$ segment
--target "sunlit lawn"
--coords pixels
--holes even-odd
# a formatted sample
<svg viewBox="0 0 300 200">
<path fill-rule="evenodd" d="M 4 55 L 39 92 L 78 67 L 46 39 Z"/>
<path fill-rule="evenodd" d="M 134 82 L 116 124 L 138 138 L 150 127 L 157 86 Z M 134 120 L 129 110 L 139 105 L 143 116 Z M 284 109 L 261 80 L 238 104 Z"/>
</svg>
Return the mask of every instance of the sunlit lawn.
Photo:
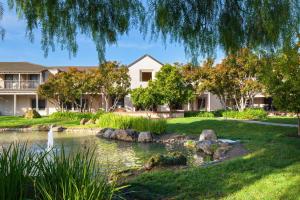
<svg viewBox="0 0 300 200">
<path fill-rule="evenodd" d="M 200 134 L 201 130 L 209 128 L 214 129 L 220 138 L 237 139 L 241 140 L 245 146 L 251 153 L 243 157 L 237 158 L 223 163 L 208 167 L 200 167 L 177 171 L 171 170 L 166 170 L 146 173 L 138 177 L 129 183 L 130 187 L 129 192 L 130 192 L 129 199 L 234 199 L 300 199 L 300 138 L 292 137 L 296 135 L 297 129 L 295 128 L 259 125 L 233 121 L 224 121 L 211 119 L 191 118 L 169 119 L 168 128 L 168 132 L 175 132 L 183 134 Z"/>
<path fill-rule="evenodd" d="M 19 127 L 27 127 L 39 125 L 53 124 L 60 125 L 67 127 L 79 125 L 79 120 L 62 120 L 52 119 L 48 117 L 45 117 L 33 119 L 26 119 L 22 117 L 8 116 L 0 116 L 0 128 Z"/>
</svg>

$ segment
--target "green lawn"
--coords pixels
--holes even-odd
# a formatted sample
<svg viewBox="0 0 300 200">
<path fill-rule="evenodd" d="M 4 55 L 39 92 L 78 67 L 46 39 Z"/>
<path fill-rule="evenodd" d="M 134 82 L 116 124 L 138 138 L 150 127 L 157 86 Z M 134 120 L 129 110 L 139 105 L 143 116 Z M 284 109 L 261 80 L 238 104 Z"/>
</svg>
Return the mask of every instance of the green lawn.
<svg viewBox="0 0 300 200">
<path fill-rule="evenodd" d="M 200 167 L 177 171 L 169 170 L 149 172 L 139 176 L 129 183 L 129 199 L 267 199 L 300 199 L 300 138 L 290 137 L 291 135 L 295 136 L 297 132 L 297 128 L 267 126 L 233 121 L 224 121 L 212 119 L 190 118 L 182 118 L 168 120 L 168 131 L 184 134 L 200 134 L 203 129 L 211 128 L 215 130 L 219 138 L 240 139 L 251 153 L 246 156 L 238 158 L 208 167 Z"/>
<path fill-rule="evenodd" d="M 52 119 L 48 117 L 45 117 L 33 119 L 26 119 L 22 117 L 8 116 L 0 116 L 0 128 L 16 127 L 20 128 L 21 127 L 27 127 L 39 125 L 48 124 L 52 124 L 61 125 L 65 127 L 75 126 L 79 125 L 79 120 L 58 120 Z"/>
<path fill-rule="evenodd" d="M 274 116 L 276 117 L 268 117 L 268 118 L 264 120 L 260 120 L 260 121 L 269 122 L 276 123 L 291 124 L 298 124 L 298 119 L 295 117 L 278 117 Z"/>
</svg>

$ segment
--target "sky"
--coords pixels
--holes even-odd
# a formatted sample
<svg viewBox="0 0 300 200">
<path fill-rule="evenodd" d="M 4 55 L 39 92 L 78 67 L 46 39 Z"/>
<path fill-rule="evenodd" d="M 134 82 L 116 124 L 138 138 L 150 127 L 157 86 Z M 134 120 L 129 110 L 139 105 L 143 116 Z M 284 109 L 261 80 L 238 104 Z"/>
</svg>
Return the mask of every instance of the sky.
<svg viewBox="0 0 300 200">
<path fill-rule="evenodd" d="M 41 35 L 39 31 L 36 31 L 34 37 L 34 41 L 30 42 L 26 35 L 26 25 L 25 21 L 19 19 L 14 11 L 9 11 L 5 2 L 4 4 L 4 14 L 3 18 L 0 22 L 0 26 L 4 28 L 6 32 L 4 40 L 0 41 L 0 62 L 15 62 L 24 61 L 38 64 L 46 66 L 93 66 L 98 65 L 98 55 L 94 43 L 88 38 L 82 35 L 78 36 L 77 40 L 78 44 L 78 51 L 75 57 L 70 57 L 68 51 L 57 48 L 54 52 L 50 51 L 47 57 L 44 56 L 44 52 L 41 48 L 40 41 Z M 116 61 L 126 65 L 131 63 L 145 54 L 148 54 L 152 56 L 163 63 L 175 63 L 173 62 L 185 63 L 189 62 L 191 59 L 185 55 L 184 49 L 182 45 L 168 42 L 165 44 L 161 41 L 151 41 L 148 39 L 144 39 L 138 31 L 132 30 L 126 35 L 120 37 L 116 45 L 107 46 L 105 60 Z M 222 60 L 223 54 L 219 49 L 216 53 L 216 61 Z"/>
</svg>

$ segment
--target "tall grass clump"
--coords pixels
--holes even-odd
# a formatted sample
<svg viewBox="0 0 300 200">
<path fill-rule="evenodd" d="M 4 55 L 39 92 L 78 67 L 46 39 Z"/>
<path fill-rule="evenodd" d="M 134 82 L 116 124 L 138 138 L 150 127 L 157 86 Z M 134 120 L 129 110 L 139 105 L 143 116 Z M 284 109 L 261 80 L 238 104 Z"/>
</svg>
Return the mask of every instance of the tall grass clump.
<svg viewBox="0 0 300 200">
<path fill-rule="evenodd" d="M 37 184 L 37 188 L 42 199 L 46 200 L 50 200 L 54 199 L 58 200 L 71 199 L 83 200 L 88 199 L 112 199 L 114 191 L 113 185 L 108 184 L 108 180 L 103 175 L 96 166 L 96 162 L 94 156 L 94 152 L 89 150 L 82 153 L 79 152 L 74 155 L 66 155 L 63 149 L 59 152 L 52 152 L 47 159 L 39 165 L 40 175 Z"/>
<path fill-rule="evenodd" d="M 127 129 L 133 129 L 137 131 L 149 131 L 152 133 L 157 134 L 161 134 L 166 132 L 166 129 L 167 123 L 165 119 L 151 119 L 140 117 L 123 116 L 110 113 L 106 114 L 104 114 L 99 117 L 99 120 L 98 125 L 103 128 Z"/>
<path fill-rule="evenodd" d="M 27 148 L 25 144 L 13 144 L 8 147 L 0 149 L 0 199 L 4 199 L 8 200 L 19 199 L 34 198 L 34 181 L 33 177 L 38 174 L 37 163 L 38 161 L 36 153 L 30 152 Z"/>
<path fill-rule="evenodd" d="M 108 176 L 102 171 L 101 171 L 95 160 L 94 151 L 88 150 L 81 152 L 66 155 L 63 146 L 60 151 L 55 151 L 36 153 L 29 151 L 26 144 L 22 145 L 18 144 L 13 144 L 8 147 L 0 151 L 0 199 L 10 200 L 21 199 L 63 200 L 67 199 L 86 200 L 84 199 L 97 200 L 109 200 L 113 198 L 117 189 L 113 186 L 115 185 L 108 182 Z"/>
<path fill-rule="evenodd" d="M 71 112 L 68 111 L 64 112 L 56 112 L 52 114 L 49 116 L 51 119 L 64 120 L 79 120 L 83 118 L 90 119 L 94 118 L 93 117 L 93 113 L 85 112 L 86 113 L 76 112 Z"/>
<path fill-rule="evenodd" d="M 265 119 L 267 116 L 267 112 L 262 109 L 258 109 L 250 108 L 248 109 L 243 110 L 245 111 L 236 111 L 232 110 L 228 111 L 224 111 L 222 114 L 223 117 L 237 119 L 247 119 L 252 120 Z"/>
</svg>

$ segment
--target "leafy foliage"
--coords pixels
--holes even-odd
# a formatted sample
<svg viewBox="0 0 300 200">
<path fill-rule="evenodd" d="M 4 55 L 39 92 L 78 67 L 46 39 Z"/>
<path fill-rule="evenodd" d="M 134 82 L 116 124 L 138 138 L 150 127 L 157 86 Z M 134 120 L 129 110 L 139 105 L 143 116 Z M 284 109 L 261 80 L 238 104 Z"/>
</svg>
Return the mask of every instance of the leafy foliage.
<svg viewBox="0 0 300 200">
<path fill-rule="evenodd" d="M 64 120 L 62 119 L 73 120 L 80 120 L 84 118 L 88 119 L 92 119 L 94 115 L 95 114 L 89 113 L 73 112 L 56 112 L 52 113 L 49 117 L 52 119 L 57 119 Z"/>
<path fill-rule="evenodd" d="M 26 110 L 24 117 L 24 118 L 28 119 L 41 118 L 41 116 L 36 110 L 32 109 L 27 111 Z"/>
<path fill-rule="evenodd" d="M 239 119 L 248 119 L 252 120 L 257 119 L 263 119 L 267 118 L 267 112 L 262 109 L 249 109 L 249 108 L 242 111 L 237 111 L 231 110 L 222 112 L 222 116 L 226 118 Z"/>
<path fill-rule="evenodd" d="M 272 55 L 265 55 L 264 59 L 265 63 L 264 67 L 262 71 L 262 75 L 261 80 L 266 84 L 267 90 L 271 95 L 274 103 L 277 108 L 284 111 L 287 111 L 296 113 L 298 117 L 299 125 L 298 133 L 300 136 L 300 55 L 299 51 L 300 47 L 300 34 L 298 44 L 294 44 L 292 47 L 288 47 L 287 49 L 279 51 Z"/>
<path fill-rule="evenodd" d="M 160 134 L 165 133 L 166 131 L 167 124 L 166 120 L 162 119 L 156 119 L 158 120 L 144 118 L 142 117 L 138 117 L 122 116 L 110 113 L 109 114 L 105 114 L 100 116 L 98 125 L 103 128 L 107 128 L 126 129 L 133 129 L 137 131 L 150 131 L 151 133 Z"/>
<path fill-rule="evenodd" d="M 32 152 L 28 149 L 26 144 L 12 144 L 8 147 L 4 147 L 0 153 L 0 192 L 1 199 L 13 200 L 14 199 L 56 199 L 60 200 L 65 199 L 77 199 L 81 200 L 86 199 L 96 200 L 112 199 L 116 190 L 113 184 L 109 184 L 106 176 L 96 165 L 95 157 L 93 151 L 87 150 L 82 153 L 77 153 L 66 155 L 63 146 L 61 151 L 56 151 L 38 153 Z"/>
<path fill-rule="evenodd" d="M 70 0 L 66 1 L 60 0 L 55 1 L 17 0 L 8 0 L 10 9 L 14 9 L 26 20 L 29 38 L 33 41 L 33 34 L 36 29 L 41 30 L 41 45 L 46 55 L 58 45 L 63 49 L 65 48 L 75 56 L 78 49 L 77 40 L 78 35 L 82 34 L 92 39 L 95 43 L 99 59 L 103 63 L 106 46 L 117 42 L 118 37 L 127 33 L 134 28 L 138 29 L 144 36 L 151 29 L 151 38 L 157 38 L 161 35 L 164 40 L 169 39 L 173 42 L 183 43 L 186 53 L 196 60 L 200 54 L 211 55 L 217 46 L 221 46 L 227 52 L 232 52 L 247 46 L 248 48 L 278 46 L 293 40 L 299 30 L 300 18 L 299 0 L 283 0 L 255 1 L 251 0 L 239 1 L 215 0 L 200 1 L 196 0 L 150 0 L 146 2 L 139 0 Z"/>
<path fill-rule="evenodd" d="M 197 117 L 210 118 L 214 118 L 215 116 L 216 115 L 212 112 L 198 111 L 188 111 L 190 112 L 185 112 L 184 115 L 184 117 Z"/>
</svg>

